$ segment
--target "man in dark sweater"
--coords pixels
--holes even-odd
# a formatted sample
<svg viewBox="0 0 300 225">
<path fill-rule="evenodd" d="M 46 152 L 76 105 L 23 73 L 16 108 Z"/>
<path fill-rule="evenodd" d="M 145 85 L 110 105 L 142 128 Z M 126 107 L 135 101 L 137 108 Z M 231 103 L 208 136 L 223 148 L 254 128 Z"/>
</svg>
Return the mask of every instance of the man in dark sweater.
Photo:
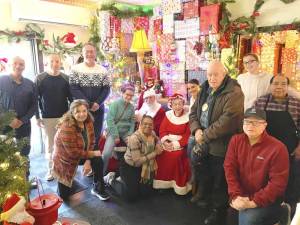
<svg viewBox="0 0 300 225">
<path fill-rule="evenodd" d="M 51 54 L 48 58 L 48 64 L 49 70 L 38 75 L 35 82 L 37 87 L 38 93 L 38 100 L 40 111 L 42 115 L 42 119 L 40 118 L 40 114 L 37 109 L 36 115 L 38 126 L 42 127 L 45 133 L 46 157 L 48 161 L 48 172 L 46 176 L 47 181 L 50 181 L 54 179 L 51 173 L 52 163 L 52 156 L 54 141 L 54 136 L 56 132 L 56 128 L 55 128 L 59 118 L 68 110 L 68 101 L 71 102 L 72 98 L 70 93 L 69 86 L 68 77 L 64 74 L 60 72 L 61 60 L 59 54 Z"/>
<path fill-rule="evenodd" d="M 25 62 L 22 58 L 17 56 L 12 59 L 12 71 L 10 75 L 5 75 L 0 77 L 0 111 L 13 111 L 16 113 L 16 117 L 12 120 L 8 127 L 6 131 L 13 129 L 15 130 L 15 136 L 17 140 L 24 138 L 30 139 L 29 141 L 21 150 L 21 155 L 28 157 L 31 148 L 30 143 L 31 129 L 31 125 L 30 120 L 36 111 L 37 105 L 37 97 L 36 88 L 33 82 L 26 78 L 24 78 L 22 74 L 25 68 Z M 29 169 L 28 174 L 29 176 Z"/>
</svg>

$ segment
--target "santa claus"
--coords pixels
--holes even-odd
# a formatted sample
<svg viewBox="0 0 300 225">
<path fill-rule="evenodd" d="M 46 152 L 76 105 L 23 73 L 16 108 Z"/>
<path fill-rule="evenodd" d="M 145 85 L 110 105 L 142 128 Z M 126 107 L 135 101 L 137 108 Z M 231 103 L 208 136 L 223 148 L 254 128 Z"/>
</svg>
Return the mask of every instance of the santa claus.
<svg viewBox="0 0 300 225">
<path fill-rule="evenodd" d="M 189 121 L 189 110 L 184 106 L 185 100 L 181 94 L 175 94 L 169 98 L 169 106 L 171 110 L 166 112 L 166 115 L 163 120 L 160 126 L 159 135 L 164 149 L 163 153 L 156 158 L 158 166 L 157 174 L 152 187 L 159 189 L 173 188 L 175 192 L 180 195 L 185 195 L 191 190 L 191 186 L 188 182 L 190 178 L 191 173 L 188 158 L 185 150 L 187 146 L 190 134 Z"/>
<path fill-rule="evenodd" d="M 146 91 L 153 90 L 155 91 L 154 80 L 156 80 L 152 77 L 148 77 L 146 81 L 145 80 L 145 85 L 139 97 L 137 108 L 139 110 L 142 106 L 144 102 L 144 95 Z"/>
<path fill-rule="evenodd" d="M 152 89 L 145 91 L 143 95 L 144 101 L 144 102 L 142 106 L 139 110 L 136 111 L 136 116 L 139 123 L 144 114 L 152 117 L 154 120 L 154 130 L 157 135 L 159 135 L 159 129 L 163 119 L 164 119 L 165 115 L 165 111 L 162 107 L 161 104 L 158 103 L 156 99 L 156 94 L 154 90 Z"/>
</svg>

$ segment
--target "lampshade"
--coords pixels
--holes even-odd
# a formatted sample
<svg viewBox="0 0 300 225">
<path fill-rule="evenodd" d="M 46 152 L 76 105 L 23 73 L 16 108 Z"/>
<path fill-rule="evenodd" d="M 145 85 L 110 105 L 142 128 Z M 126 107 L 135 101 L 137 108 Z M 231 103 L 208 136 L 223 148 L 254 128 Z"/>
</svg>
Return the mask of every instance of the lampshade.
<svg viewBox="0 0 300 225">
<path fill-rule="evenodd" d="M 139 29 L 141 30 L 136 30 L 134 33 L 133 40 L 131 45 L 130 52 L 143 52 L 150 51 L 152 50 L 149 45 L 147 37 L 144 29 Z"/>
</svg>

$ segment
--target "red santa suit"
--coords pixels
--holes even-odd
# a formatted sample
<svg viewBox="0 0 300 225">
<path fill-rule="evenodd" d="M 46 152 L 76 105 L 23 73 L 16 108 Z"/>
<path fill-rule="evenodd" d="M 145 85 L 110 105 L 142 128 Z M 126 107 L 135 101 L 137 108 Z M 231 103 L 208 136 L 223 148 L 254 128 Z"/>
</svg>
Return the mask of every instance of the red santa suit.
<svg viewBox="0 0 300 225">
<path fill-rule="evenodd" d="M 159 132 L 160 126 L 165 116 L 165 111 L 157 101 L 155 101 L 154 104 L 149 105 L 145 101 L 142 106 L 138 111 L 137 109 L 136 113 L 138 117 L 142 117 L 143 115 L 147 115 L 151 116 L 154 120 L 154 130 L 157 136 L 159 136 Z M 150 90 L 152 91 L 146 91 L 144 94 L 144 98 L 151 96 L 155 96 L 155 94 L 154 90 Z"/>
<path fill-rule="evenodd" d="M 175 116 L 174 111 L 170 109 L 166 114 L 165 118 L 164 118 L 160 127 L 160 137 L 162 143 L 167 140 L 171 141 L 173 144 L 173 149 L 169 150 L 163 151 L 163 153 L 156 158 L 158 166 L 158 170 L 156 176 L 154 180 L 153 187 L 157 189 L 162 189 L 173 188 L 176 194 L 181 195 L 185 195 L 191 190 L 191 186 L 188 182 L 190 178 L 191 174 L 189 163 L 186 152 L 188 141 L 190 135 L 189 120 L 189 115 L 188 110 L 184 110 L 183 115 L 179 116 L 180 117 Z"/>
</svg>

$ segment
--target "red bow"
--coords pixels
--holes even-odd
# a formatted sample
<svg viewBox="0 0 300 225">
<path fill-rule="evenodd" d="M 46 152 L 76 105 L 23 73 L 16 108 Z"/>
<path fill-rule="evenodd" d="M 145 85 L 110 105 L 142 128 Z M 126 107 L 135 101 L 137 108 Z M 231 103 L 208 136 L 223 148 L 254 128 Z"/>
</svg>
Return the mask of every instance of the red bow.
<svg viewBox="0 0 300 225">
<path fill-rule="evenodd" d="M 0 62 L 3 61 L 1 62 L 7 63 L 8 61 L 8 59 L 6 58 L 0 58 Z"/>
<path fill-rule="evenodd" d="M 76 44 L 76 42 L 74 38 L 75 38 L 75 34 L 73 33 L 69 33 L 71 32 L 68 33 L 61 38 L 61 40 L 65 43 L 69 43 Z"/>
</svg>

